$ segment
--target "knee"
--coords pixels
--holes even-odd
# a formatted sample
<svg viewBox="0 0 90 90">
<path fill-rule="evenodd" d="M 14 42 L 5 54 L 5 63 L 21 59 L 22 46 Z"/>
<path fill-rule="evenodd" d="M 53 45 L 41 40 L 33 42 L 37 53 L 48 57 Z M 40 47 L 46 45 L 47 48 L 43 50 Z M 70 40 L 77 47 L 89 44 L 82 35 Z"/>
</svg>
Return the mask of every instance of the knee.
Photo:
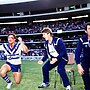
<svg viewBox="0 0 90 90">
<path fill-rule="evenodd" d="M 16 84 L 20 84 L 20 81 L 18 80 L 14 82 L 16 82 Z"/>
<path fill-rule="evenodd" d="M 65 70 L 66 69 L 60 68 L 58 69 L 58 73 L 62 74 Z"/>
<path fill-rule="evenodd" d="M 42 68 L 43 71 L 48 71 L 48 67 L 44 66 Z"/>
<path fill-rule="evenodd" d="M 20 82 L 16 82 L 16 84 L 20 84 Z"/>
<path fill-rule="evenodd" d="M 0 76 L 4 76 L 4 74 L 5 74 L 3 70 L 0 70 Z"/>
<path fill-rule="evenodd" d="M 1 68 L 0 70 L 0 76 L 1 74 Z"/>
<path fill-rule="evenodd" d="M 46 69 L 44 65 L 42 68 L 42 70 L 45 70 Z"/>
</svg>

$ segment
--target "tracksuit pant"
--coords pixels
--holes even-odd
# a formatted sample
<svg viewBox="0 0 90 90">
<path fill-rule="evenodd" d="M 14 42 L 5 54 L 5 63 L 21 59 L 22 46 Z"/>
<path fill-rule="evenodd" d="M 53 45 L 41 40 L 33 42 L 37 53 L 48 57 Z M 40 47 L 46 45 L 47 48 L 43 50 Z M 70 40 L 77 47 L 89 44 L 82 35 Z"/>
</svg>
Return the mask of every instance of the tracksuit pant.
<svg viewBox="0 0 90 90">
<path fill-rule="evenodd" d="M 65 87 L 69 85 L 70 85 L 70 83 L 65 70 L 65 65 L 68 63 L 64 60 L 60 60 L 60 62 L 57 61 L 56 63 L 52 64 L 50 64 L 50 61 L 47 61 L 42 68 L 43 76 L 43 82 L 45 83 L 49 83 L 49 71 L 53 69 L 54 67 L 58 66 L 57 69 L 58 72 L 62 79 L 64 86 Z"/>
<path fill-rule="evenodd" d="M 89 62 L 90 59 L 85 59 L 87 60 L 82 60 L 82 63 L 81 64 L 84 70 L 84 74 L 82 76 L 84 82 L 85 88 L 85 90 L 90 90 L 90 76 L 89 72 L 90 64 L 90 60 Z"/>
</svg>

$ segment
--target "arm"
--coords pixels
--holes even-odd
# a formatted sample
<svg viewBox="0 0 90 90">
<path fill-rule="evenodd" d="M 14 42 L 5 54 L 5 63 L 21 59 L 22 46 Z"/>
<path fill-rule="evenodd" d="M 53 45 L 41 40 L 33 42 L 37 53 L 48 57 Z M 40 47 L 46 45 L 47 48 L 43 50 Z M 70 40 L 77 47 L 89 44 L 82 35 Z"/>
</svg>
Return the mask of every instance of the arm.
<svg viewBox="0 0 90 90">
<path fill-rule="evenodd" d="M 42 59 L 43 62 L 46 61 L 48 57 L 47 52 L 48 51 L 45 51 L 44 56 Z"/>
<path fill-rule="evenodd" d="M 52 57 L 52 61 L 51 59 L 50 64 L 53 64 L 60 59 L 66 55 L 67 57 L 66 49 L 64 44 L 62 40 L 60 39 L 59 38 L 57 46 L 58 48 L 57 47 L 58 51 L 57 49 L 59 55 L 56 57 Z"/>
<path fill-rule="evenodd" d="M 18 39 L 22 46 L 22 48 L 24 52 L 24 53 L 28 53 L 28 48 L 27 47 L 23 42 L 21 37 L 18 38 Z"/>
<path fill-rule="evenodd" d="M 42 59 L 43 62 L 47 60 L 48 56 L 47 49 L 46 50 L 47 46 L 46 42 L 47 44 L 47 40 L 44 45 L 45 51 L 44 53 L 44 57 Z"/>
<path fill-rule="evenodd" d="M 46 51 L 44 54 L 44 56 L 41 61 L 40 59 L 38 62 L 38 64 L 43 64 L 46 59 L 47 61 L 48 56 Z"/>
<path fill-rule="evenodd" d="M 59 54 L 56 58 L 59 60 L 60 59 L 64 56 L 66 55 L 64 54 L 68 54 L 66 52 L 66 48 L 63 41 L 61 40 L 59 40 L 58 43 L 58 50 L 59 50 L 61 51 L 57 54 Z"/>
<path fill-rule="evenodd" d="M 45 49 L 44 56 L 41 61 L 40 59 L 38 62 L 38 64 L 43 64 L 44 62 L 45 61 L 46 61 L 48 57 L 46 47 Z M 44 46 L 45 46 L 45 45 L 44 44 Z"/>
<path fill-rule="evenodd" d="M 4 44 L 3 44 L 1 45 L 0 46 L 0 51 L 4 51 L 4 46 L 3 48 Z"/>
<path fill-rule="evenodd" d="M 80 65 L 82 64 L 78 64 L 77 66 L 79 74 L 82 75 L 84 74 L 84 70 L 82 66 Z"/>
<path fill-rule="evenodd" d="M 1 44 L 0 45 L 0 51 L 4 51 L 4 47 L 2 46 L 6 43 L 3 43 Z M 2 40 L 0 38 L 0 43 L 1 43 L 1 42 Z"/>
<path fill-rule="evenodd" d="M 82 75 L 84 74 L 84 70 L 80 63 L 80 57 L 82 50 L 82 43 L 80 39 L 79 39 L 75 53 L 75 59 L 77 66 L 79 74 Z"/>
<path fill-rule="evenodd" d="M 75 51 L 75 60 L 77 65 L 80 64 L 80 57 L 82 50 L 82 43 L 80 39 L 79 39 L 76 50 Z"/>
</svg>

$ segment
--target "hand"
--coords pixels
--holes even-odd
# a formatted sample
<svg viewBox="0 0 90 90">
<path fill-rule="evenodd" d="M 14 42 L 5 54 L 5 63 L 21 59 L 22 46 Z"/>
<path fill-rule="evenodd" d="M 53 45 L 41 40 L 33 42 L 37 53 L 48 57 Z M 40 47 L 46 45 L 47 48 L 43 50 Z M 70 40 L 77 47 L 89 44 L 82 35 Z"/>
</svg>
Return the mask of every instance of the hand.
<svg viewBox="0 0 90 90">
<path fill-rule="evenodd" d="M 57 58 L 52 58 L 52 61 L 51 59 L 50 64 L 54 64 L 57 60 Z"/>
<path fill-rule="evenodd" d="M 78 66 L 78 71 L 80 75 L 83 75 L 84 74 L 84 70 L 80 64 L 76 65 Z"/>
<path fill-rule="evenodd" d="M 38 64 L 43 64 L 43 62 L 44 61 L 40 60 L 39 59 Z"/>
<path fill-rule="evenodd" d="M 18 37 L 18 40 L 21 44 L 23 42 L 21 37 Z"/>
</svg>

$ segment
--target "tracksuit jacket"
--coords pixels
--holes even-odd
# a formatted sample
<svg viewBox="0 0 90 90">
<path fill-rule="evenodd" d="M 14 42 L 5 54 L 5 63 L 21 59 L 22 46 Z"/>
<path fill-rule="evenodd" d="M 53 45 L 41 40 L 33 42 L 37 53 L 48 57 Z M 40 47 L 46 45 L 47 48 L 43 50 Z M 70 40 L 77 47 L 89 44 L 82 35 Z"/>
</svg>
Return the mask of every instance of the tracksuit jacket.
<svg viewBox="0 0 90 90">
<path fill-rule="evenodd" d="M 53 41 L 52 42 L 56 50 L 59 55 L 56 57 L 54 57 L 57 58 L 58 60 L 65 59 L 63 60 L 68 60 L 67 53 L 66 52 L 66 48 L 64 44 L 62 39 L 57 37 L 53 37 Z M 48 56 L 48 54 L 52 57 L 50 58 L 55 58 L 52 56 L 50 55 L 48 45 L 48 41 L 45 41 L 44 47 L 45 45 L 46 53 L 45 52 L 44 56 L 42 60 L 43 61 L 47 60 Z"/>
<path fill-rule="evenodd" d="M 88 40 L 88 35 L 87 34 L 83 36 L 83 37 L 79 39 L 75 53 L 75 56 L 76 64 L 81 64 L 81 66 L 82 66 L 84 70 L 84 74 L 82 76 L 84 82 L 85 88 L 85 90 L 90 90 L 90 77 L 89 73 L 90 65 L 90 40 Z M 81 56 L 82 56 L 82 57 L 81 58 Z"/>
</svg>

